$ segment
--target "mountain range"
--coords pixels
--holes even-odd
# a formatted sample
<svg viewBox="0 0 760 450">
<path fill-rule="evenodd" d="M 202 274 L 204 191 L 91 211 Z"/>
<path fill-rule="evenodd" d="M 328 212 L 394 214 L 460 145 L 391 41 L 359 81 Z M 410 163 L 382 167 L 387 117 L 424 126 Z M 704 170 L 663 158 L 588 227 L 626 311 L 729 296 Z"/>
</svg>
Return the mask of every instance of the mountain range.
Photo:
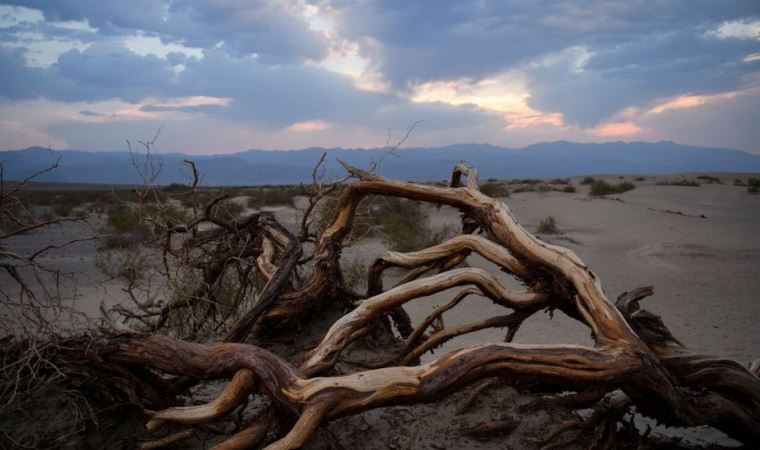
<svg viewBox="0 0 760 450">
<path fill-rule="evenodd" d="M 345 173 L 338 163 L 337 158 L 364 169 L 374 161 L 381 160 L 378 172 L 387 177 L 415 181 L 431 181 L 446 179 L 456 163 L 463 159 L 478 168 L 482 178 L 538 178 L 601 174 L 640 174 L 645 175 L 684 172 L 760 172 L 760 155 L 729 149 L 697 147 L 668 142 L 613 142 L 596 144 L 559 141 L 535 144 L 524 148 L 512 149 L 483 144 L 461 144 L 431 148 L 401 148 L 389 153 L 387 149 L 310 148 L 284 151 L 251 150 L 221 155 L 190 155 L 179 153 L 156 153 L 162 169 L 154 182 L 158 184 L 185 183 L 189 181 L 189 167 L 183 161 L 189 158 L 196 163 L 200 173 L 202 185 L 241 185 L 292 184 L 311 180 L 312 169 L 323 153 L 328 153 L 323 168 L 328 178 L 338 178 Z M 59 167 L 36 177 L 35 181 L 120 184 L 134 184 L 142 182 L 129 152 L 96 152 L 73 150 L 52 150 L 40 147 L 32 147 L 25 149 L 0 152 L 5 180 L 20 180 L 59 160 Z M 137 154 L 138 164 L 144 163 L 144 155 Z"/>
</svg>

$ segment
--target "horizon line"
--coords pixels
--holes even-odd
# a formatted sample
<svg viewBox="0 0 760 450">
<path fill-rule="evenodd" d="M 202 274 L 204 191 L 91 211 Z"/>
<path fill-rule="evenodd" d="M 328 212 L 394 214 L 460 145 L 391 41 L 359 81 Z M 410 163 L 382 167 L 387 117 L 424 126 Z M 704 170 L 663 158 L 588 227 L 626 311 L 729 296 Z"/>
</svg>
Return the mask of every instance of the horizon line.
<svg viewBox="0 0 760 450">
<path fill-rule="evenodd" d="M 671 140 L 648 141 L 642 140 L 619 140 L 600 142 L 591 142 L 560 140 L 541 141 L 520 147 L 512 147 L 497 145 L 486 142 L 462 142 L 444 145 L 432 146 L 409 146 L 395 147 L 391 145 L 372 147 L 326 147 L 317 145 L 308 147 L 280 149 L 251 148 L 221 153 L 189 153 L 185 151 L 169 151 L 163 152 L 159 149 L 151 148 L 154 152 L 162 154 L 178 154 L 198 156 L 212 156 L 231 155 L 254 151 L 269 152 L 292 152 L 317 150 L 370 151 L 392 150 L 397 151 L 421 149 L 442 149 L 459 146 L 485 146 L 512 151 L 526 150 L 535 146 L 549 144 L 564 144 L 598 146 L 614 144 L 672 144 L 685 147 L 723 150 L 738 151 L 754 155 L 760 155 L 760 149 L 756 151 L 737 148 L 701 146 L 681 143 Z M 73 151 L 87 153 L 130 153 L 129 149 L 120 150 L 106 149 L 95 150 L 91 149 L 63 148 L 54 148 L 37 145 L 23 148 L 0 149 L 0 153 L 28 151 L 34 149 L 40 149 L 58 152 Z"/>
</svg>

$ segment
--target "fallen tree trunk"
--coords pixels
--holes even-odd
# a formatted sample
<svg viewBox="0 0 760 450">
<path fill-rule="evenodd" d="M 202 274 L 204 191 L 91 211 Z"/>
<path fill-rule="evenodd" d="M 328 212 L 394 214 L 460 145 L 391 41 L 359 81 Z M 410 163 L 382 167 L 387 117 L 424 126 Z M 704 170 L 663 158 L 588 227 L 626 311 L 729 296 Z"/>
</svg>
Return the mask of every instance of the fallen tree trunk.
<svg viewBox="0 0 760 450">
<path fill-rule="evenodd" d="M 480 345 L 461 349 L 422 366 L 382 368 L 343 376 L 310 378 L 271 352 L 251 345 L 230 343 L 210 344 L 191 343 L 160 335 L 119 335 L 106 338 L 100 345 L 94 342 L 93 351 L 100 346 L 99 356 L 110 362 L 131 366 L 147 366 L 166 373 L 208 380 L 230 377 L 242 371 L 251 371 L 260 383 L 261 391 L 272 397 L 279 408 L 298 417 L 296 422 L 287 435 L 267 448 L 298 448 L 308 439 L 320 423 L 348 414 L 387 405 L 433 400 L 480 379 L 497 375 L 517 379 L 540 377 L 548 381 L 568 379 L 589 383 L 617 385 L 627 380 L 637 367 L 637 360 L 624 360 L 601 350 L 577 346 L 534 346 L 502 343 Z M 201 414 L 190 414 L 187 409 L 156 413 L 153 419 L 195 424 Z M 206 418 L 212 419 L 217 416 L 209 413 Z"/>
<path fill-rule="evenodd" d="M 457 350 L 423 365 L 412 367 L 388 367 L 341 376 L 310 378 L 271 352 L 253 345 L 229 343 L 209 344 L 191 343 L 164 336 L 127 334 L 110 336 L 91 345 L 89 350 L 110 363 L 139 367 L 147 366 L 166 373 L 208 380 L 235 376 L 232 385 L 222 394 L 223 400 L 216 401 L 217 407 L 202 406 L 171 409 L 154 414 L 150 424 L 153 429 L 158 421 L 192 424 L 217 418 L 221 409 L 229 410 L 236 399 L 239 403 L 247 396 L 254 379 L 258 381 L 256 389 L 272 398 L 277 408 L 297 418 L 290 432 L 269 448 L 297 448 L 311 436 L 319 424 L 345 415 L 392 404 L 431 401 L 481 379 L 498 376 L 514 382 L 524 380 L 544 382 L 550 384 L 568 382 L 589 386 L 605 386 L 609 391 L 618 388 L 628 391 L 628 385 L 643 376 L 641 362 L 637 359 L 609 348 L 590 348 L 572 345 L 483 344 Z M 673 422 L 674 412 L 664 410 L 650 416 L 657 419 L 681 425 L 711 424 L 746 442 L 759 438 L 758 428 L 746 428 L 757 424 L 757 410 L 745 409 L 715 392 L 697 392 L 693 389 L 679 389 L 679 394 L 684 396 L 683 403 L 689 405 L 688 422 Z M 705 387 L 699 379 L 685 377 L 682 386 Z M 760 382 L 756 377 L 746 393 L 757 395 Z M 757 402 L 756 397 L 745 402 Z"/>
<path fill-rule="evenodd" d="M 191 424 L 216 420 L 256 392 L 271 398 L 272 408 L 219 448 L 249 447 L 264 439 L 267 424 L 280 423 L 287 431 L 267 448 L 296 448 L 304 444 L 325 421 L 387 405 L 430 401 L 487 378 L 593 392 L 596 412 L 587 420 L 560 425 L 550 436 L 555 437 L 573 427 L 587 428 L 597 425 L 598 442 L 614 442 L 615 422 L 631 404 L 641 413 L 666 424 L 685 426 L 711 425 L 746 443 L 760 440 L 760 378 L 736 362 L 690 354 L 657 317 L 640 308 L 638 302 L 652 291 L 643 288 L 622 295 L 614 305 L 606 298 L 599 280 L 572 251 L 540 241 L 519 224 L 507 205 L 478 191 L 477 171 L 463 163 L 456 166 L 450 188 L 388 180 L 346 165 L 347 170 L 360 180 L 343 189 L 333 221 L 317 239 L 312 257 L 312 269 L 300 284 L 293 279 L 301 257 L 300 242 L 274 225 L 260 224 L 276 247 L 264 242 L 255 257 L 267 281 L 258 302 L 226 336 L 226 341 L 242 341 L 253 327 L 282 323 L 302 316 L 322 302 L 342 296 L 339 258 L 360 201 L 371 195 L 400 197 L 459 208 L 466 223 L 463 234 L 443 243 L 411 253 L 388 253 L 379 257 L 369 270 L 368 295 L 332 324 L 318 345 L 307 354 L 298 368 L 264 347 L 232 342 L 200 344 L 156 334 L 108 334 L 87 343 L 87 358 L 119 367 L 142 367 L 197 380 L 234 379 L 217 400 L 207 405 L 168 409 L 151 414 L 150 429 L 167 422 Z M 400 353 L 375 369 L 339 375 L 333 371 L 345 348 L 371 331 L 389 314 L 404 325 Z M 543 308 L 558 309 L 590 327 L 595 346 L 514 344 L 510 343 L 522 321 Z M 422 365 L 406 366 L 447 339 L 487 327 L 508 327 L 506 342 L 488 343 L 461 348 Z M 482 295 L 510 312 L 451 328 L 443 326 L 442 315 L 470 294 Z M 405 316 L 402 305 L 412 300 L 461 285 L 463 291 L 414 328 Z M 526 286 L 523 291 L 510 291 L 486 270 L 456 267 L 466 256 L 474 251 Z M 385 291 L 382 286 L 383 273 L 388 266 L 410 270 L 399 285 Z M 472 434 L 504 432 L 515 424 L 503 420 L 471 429 Z M 436 267 L 440 272 L 421 279 L 422 274 Z M 614 420 L 605 419 L 605 412 L 614 411 Z M 434 334 L 424 334 L 432 325 Z"/>
</svg>

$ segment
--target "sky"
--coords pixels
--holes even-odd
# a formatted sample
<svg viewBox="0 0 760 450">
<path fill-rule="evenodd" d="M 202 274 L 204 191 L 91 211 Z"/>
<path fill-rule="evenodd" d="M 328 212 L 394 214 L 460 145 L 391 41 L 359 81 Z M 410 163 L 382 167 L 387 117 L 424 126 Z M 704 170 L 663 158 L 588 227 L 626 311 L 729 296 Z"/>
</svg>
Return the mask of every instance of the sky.
<svg viewBox="0 0 760 450">
<path fill-rule="evenodd" d="M 517 1 L 307 0 L 0 0 L 0 150 L 39 146 L 93 150 L 126 150 L 126 140 L 148 139 L 161 127 L 160 150 L 200 154 L 227 153 L 249 149 L 289 149 L 313 146 L 377 147 L 396 142 L 414 125 L 405 146 L 436 146 L 472 142 L 519 148 L 537 142 L 563 140 L 582 142 L 669 140 L 692 145 L 735 148 L 760 153 L 760 0 L 585 0 Z"/>
</svg>

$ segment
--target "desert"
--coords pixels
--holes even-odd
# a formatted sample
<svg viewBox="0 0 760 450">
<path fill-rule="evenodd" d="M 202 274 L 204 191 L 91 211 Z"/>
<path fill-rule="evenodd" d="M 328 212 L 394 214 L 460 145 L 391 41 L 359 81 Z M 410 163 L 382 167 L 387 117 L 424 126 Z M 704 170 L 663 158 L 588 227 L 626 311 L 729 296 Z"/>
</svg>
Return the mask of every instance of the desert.
<svg viewBox="0 0 760 450">
<path fill-rule="evenodd" d="M 756 358 L 760 339 L 754 322 L 760 310 L 756 295 L 760 286 L 760 246 L 756 237 L 760 226 L 759 196 L 749 193 L 746 186 L 757 174 L 717 173 L 685 173 L 660 175 L 600 175 L 538 180 L 489 179 L 484 185 L 512 210 L 518 221 L 542 240 L 573 250 L 598 276 L 609 299 L 642 286 L 653 286 L 654 296 L 644 301 L 645 307 L 663 318 L 675 337 L 693 352 L 725 357 L 747 366 Z M 572 416 L 563 408 L 533 408 L 534 414 L 524 414 L 536 397 L 518 387 L 496 384 L 474 400 L 478 407 L 459 414 L 464 394 L 452 394 L 434 403 L 387 407 L 332 421 L 307 447 L 378 448 L 540 448 L 542 435 L 550 424 Z M 55 318 L 63 329 L 80 326 L 80 321 L 96 323 L 103 320 L 103 310 L 131 306 L 123 280 L 102 267 L 103 245 L 98 239 L 80 242 L 47 252 L 38 262 L 73 275 L 62 283 L 63 296 L 76 313 Z M 4 242 L 5 250 L 22 255 L 48 245 L 109 232 L 108 212 L 88 212 L 86 202 L 74 207 L 87 222 L 75 222 L 18 235 Z M 514 343 L 594 345 L 588 328 L 558 311 L 543 311 L 530 316 L 516 333 Z M 297 233 L 308 201 L 304 196 L 283 197 L 269 205 L 257 205 L 243 188 L 214 188 L 228 193 L 239 217 L 266 210 L 292 233 Z M 394 242 L 381 229 L 356 238 L 341 254 L 341 267 L 351 269 L 354 290 L 366 289 L 366 268 Z M 734 447 L 742 445 L 710 426 L 688 429 L 659 426 L 635 413 L 630 420 L 636 430 L 654 426 L 653 436 L 670 440 L 668 445 Z M 451 328 L 500 314 L 504 307 L 474 295 L 444 314 L 445 326 Z M 505 328 L 497 326 L 454 337 L 421 356 L 421 364 L 462 347 L 504 340 Z M 134 416 L 125 424 L 88 431 L 79 443 L 106 448 L 122 445 L 131 433 L 145 433 Z M 458 211 L 448 206 L 438 208 L 420 203 L 427 232 L 456 229 L 462 219 Z M 522 418 L 512 433 L 490 437 L 468 437 L 457 429 L 508 416 Z M 449 289 L 404 304 L 413 324 L 422 322 L 433 310 L 455 296 L 458 289 Z M 322 338 L 318 327 L 293 348 L 286 341 L 270 344 L 289 360 L 296 361 Z M 336 366 L 337 373 L 350 373 L 362 365 L 350 361 L 371 358 L 378 344 L 357 344 L 346 349 L 345 361 Z M 122 192 L 116 187 L 71 186 L 41 183 L 28 186 L 36 196 L 81 191 Z M 505 287 L 519 287 L 519 283 L 478 255 L 471 255 L 458 265 L 491 271 Z M 27 441 L 41 430 L 18 423 L 18 416 L 5 413 L 2 421 L 20 433 L 13 438 Z M 192 391 L 192 402 L 213 399 L 223 386 L 213 383 Z M 591 195 L 594 182 L 613 186 L 630 182 L 634 187 L 626 192 Z M 181 445 L 202 448 L 213 433 L 200 431 Z M 0 280 L 6 295 L 15 296 L 13 280 L 5 272 Z M 391 268 L 384 283 L 389 287 L 400 280 L 405 272 Z M 374 435 L 371 444 L 362 439 L 363 432 Z M 582 445 L 583 438 L 565 445 Z"/>
</svg>

